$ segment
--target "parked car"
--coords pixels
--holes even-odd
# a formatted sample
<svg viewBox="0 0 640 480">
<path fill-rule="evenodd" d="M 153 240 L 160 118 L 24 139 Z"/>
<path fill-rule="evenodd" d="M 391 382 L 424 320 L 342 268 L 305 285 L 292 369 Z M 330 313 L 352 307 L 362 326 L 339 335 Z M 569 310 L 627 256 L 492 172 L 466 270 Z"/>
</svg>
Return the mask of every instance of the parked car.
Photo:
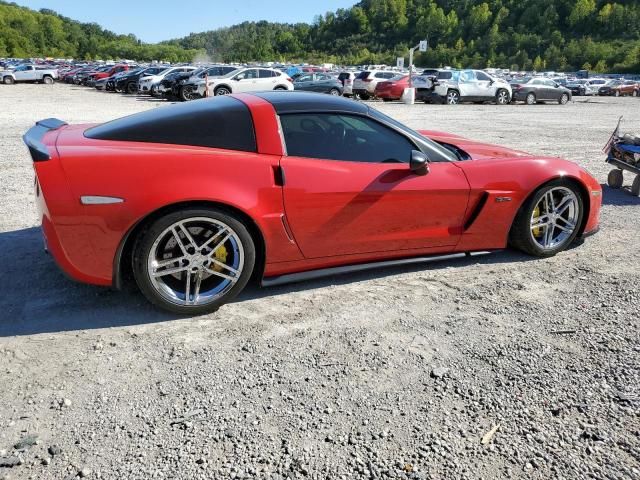
<svg viewBox="0 0 640 480">
<path fill-rule="evenodd" d="M 528 82 L 521 85 L 513 90 L 513 100 L 525 102 L 528 106 L 547 101 L 555 101 L 562 105 L 567 104 L 572 98 L 571 90 L 550 79 L 538 78 L 533 78 Z"/>
<path fill-rule="evenodd" d="M 598 93 L 599 86 L 592 84 L 590 80 L 584 79 L 576 79 L 578 80 L 571 81 L 567 83 L 566 87 L 571 90 L 573 96 L 586 96 L 597 95 Z"/>
<path fill-rule="evenodd" d="M 631 96 L 638 96 L 639 85 L 636 81 L 628 80 L 614 80 L 603 86 L 599 88 L 599 95 L 604 96 L 616 96 L 616 97 L 628 95 Z"/>
<path fill-rule="evenodd" d="M 23 82 L 40 82 L 46 84 L 53 84 L 58 77 L 58 73 L 57 69 L 54 69 L 27 64 L 17 66 L 15 69 L 9 70 L 4 70 L 0 71 L 0 77 L 3 83 L 8 85 Z"/>
<path fill-rule="evenodd" d="M 130 272 L 142 293 L 154 304 L 180 315 L 198 315 L 213 311 L 239 294 L 253 277 L 267 286 L 378 266 L 465 256 L 512 246 L 536 257 L 551 257 L 598 229 L 602 194 L 601 184 L 579 165 L 559 158 L 541 157 L 448 134 L 411 129 L 363 103 L 332 96 L 305 93 L 267 92 L 222 97 L 157 108 L 99 125 L 69 125 L 57 119 L 41 120 L 23 136 L 34 162 L 36 203 L 47 250 L 68 276 L 80 282 L 121 288 Z"/>
<path fill-rule="evenodd" d="M 392 79 L 396 74 L 395 72 L 382 70 L 373 70 L 369 71 L 364 71 L 359 74 L 354 81 L 353 88 L 353 93 L 361 99 L 363 100 L 367 100 L 375 95 L 375 88 L 378 82 Z"/>
<path fill-rule="evenodd" d="M 403 74 L 399 74 L 389 80 L 378 82 L 375 89 L 374 96 L 386 102 L 397 100 L 401 98 L 406 88 L 409 88 L 409 75 Z"/>
<path fill-rule="evenodd" d="M 341 81 L 336 77 L 326 73 L 304 73 L 296 78 L 293 83 L 295 90 L 329 94 L 337 96 L 341 96 L 343 94 L 344 88 Z"/>
<path fill-rule="evenodd" d="M 234 93 L 254 92 L 272 90 L 294 90 L 293 80 L 284 73 L 277 70 L 265 68 L 239 68 L 222 77 L 210 79 L 208 85 L 205 85 L 205 79 L 200 81 L 195 92 L 199 97 L 205 97 L 205 88 L 208 96 L 219 96 Z"/>
<path fill-rule="evenodd" d="M 343 95 L 349 97 L 353 95 L 353 84 L 356 78 L 361 72 L 341 72 L 338 76 L 338 80 L 340 80 L 343 86 Z"/>
<path fill-rule="evenodd" d="M 439 99 L 442 103 L 453 104 L 457 104 L 463 102 L 484 102 L 491 101 L 501 105 L 505 105 L 511 102 L 512 90 L 510 85 L 506 80 L 491 76 L 485 72 L 480 70 L 444 70 L 443 78 L 437 78 L 432 84 L 430 95 L 433 98 Z M 429 79 L 434 77 L 428 77 L 423 86 L 428 90 Z M 424 92 L 420 97 L 424 98 Z"/>
<path fill-rule="evenodd" d="M 440 70 L 432 69 L 427 69 L 419 76 L 414 77 L 412 80 L 412 84 L 416 91 L 416 101 L 423 101 L 426 103 L 442 103 L 442 97 L 435 92 L 435 85 L 445 84 L 453 79 L 454 73 L 457 75 L 457 70 L 444 69 Z"/>
<path fill-rule="evenodd" d="M 226 65 L 213 65 L 189 72 L 190 74 L 186 78 L 182 78 L 171 85 L 171 94 L 175 97 L 183 101 L 187 101 L 195 99 L 200 97 L 196 93 L 197 85 L 206 78 L 218 78 L 237 70 L 237 67 Z"/>
<path fill-rule="evenodd" d="M 138 82 L 138 93 L 141 94 L 155 95 L 160 82 L 169 74 L 176 72 L 185 72 L 195 70 L 197 67 L 189 66 L 175 66 L 167 69 L 155 75 L 150 75 L 140 78 Z"/>
<path fill-rule="evenodd" d="M 129 70 L 133 68 L 138 68 L 127 64 L 118 64 L 111 67 L 90 73 L 86 77 L 82 83 L 87 86 L 94 87 L 96 81 L 106 78 L 111 77 L 121 72 Z"/>
<path fill-rule="evenodd" d="M 138 93 L 138 81 L 142 78 L 147 76 L 158 75 L 165 71 L 169 67 L 159 66 L 153 66 L 155 67 L 142 68 L 131 71 L 115 79 L 115 90 L 130 94 Z"/>
</svg>

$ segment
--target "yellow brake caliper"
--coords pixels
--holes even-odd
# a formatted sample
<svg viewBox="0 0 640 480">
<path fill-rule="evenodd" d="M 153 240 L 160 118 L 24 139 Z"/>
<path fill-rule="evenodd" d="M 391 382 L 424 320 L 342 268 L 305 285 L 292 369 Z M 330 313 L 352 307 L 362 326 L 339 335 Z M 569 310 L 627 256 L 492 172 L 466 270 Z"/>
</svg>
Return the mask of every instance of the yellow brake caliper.
<svg viewBox="0 0 640 480">
<path fill-rule="evenodd" d="M 228 251 L 224 245 L 222 245 L 214 252 L 215 259 L 224 264 L 226 264 L 227 259 L 228 255 Z M 221 272 L 223 269 L 222 265 L 217 264 L 213 264 L 213 270 L 217 272 Z"/>
<path fill-rule="evenodd" d="M 542 234 L 543 232 L 543 228 L 541 227 L 536 227 L 532 229 L 532 232 L 535 238 L 539 238 Z M 534 223 L 538 221 L 540 217 L 540 209 L 537 205 L 533 212 L 533 217 Z"/>
</svg>

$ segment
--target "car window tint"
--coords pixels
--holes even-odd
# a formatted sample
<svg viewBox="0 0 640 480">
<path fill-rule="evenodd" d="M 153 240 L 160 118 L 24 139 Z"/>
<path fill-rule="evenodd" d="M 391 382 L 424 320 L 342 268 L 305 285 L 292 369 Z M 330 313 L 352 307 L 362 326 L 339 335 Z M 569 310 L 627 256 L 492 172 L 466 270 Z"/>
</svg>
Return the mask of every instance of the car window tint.
<svg viewBox="0 0 640 480">
<path fill-rule="evenodd" d="M 442 80 L 447 79 L 451 79 L 452 77 L 452 72 L 439 72 L 437 76 L 437 78 Z"/>
<path fill-rule="evenodd" d="M 475 71 L 477 80 L 486 81 L 490 81 L 491 79 L 488 75 L 483 72 L 476 72 Z"/>
<path fill-rule="evenodd" d="M 469 70 L 465 70 L 461 72 L 460 73 L 460 82 L 471 82 L 475 80 L 475 76 L 473 71 Z"/>
<path fill-rule="evenodd" d="M 258 78 L 258 71 L 255 69 L 252 69 L 242 72 L 236 76 L 239 80 L 254 79 Z"/>
<path fill-rule="evenodd" d="M 259 78 L 272 78 L 273 76 L 272 72 L 269 70 L 259 70 Z"/>
<path fill-rule="evenodd" d="M 285 114 L 280 117 L 288 155 L 310 158 L 373 163 L 388 162 L 409 162 L 411 153 L 416 147 L 404 136 L 370 118 L 355 115 L 319 113 L 307 113 L 303 114 Z"/>
<path fill-rule="evenodd" d="M 303 82 L 312 81 L 313 79 L 313 75 L 311 74 L 305 74 L 300 76 L 299 76 L 296 81 L 299 82 Z"/>
</svg>

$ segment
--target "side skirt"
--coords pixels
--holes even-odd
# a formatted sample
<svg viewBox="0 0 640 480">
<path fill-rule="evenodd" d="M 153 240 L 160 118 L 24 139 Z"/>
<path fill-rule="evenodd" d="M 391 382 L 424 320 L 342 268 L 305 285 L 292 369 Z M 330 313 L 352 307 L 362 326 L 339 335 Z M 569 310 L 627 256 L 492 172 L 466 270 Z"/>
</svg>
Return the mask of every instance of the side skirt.
<svg viewBox="0 0 640 480">
<path fill-rule="evenodd" d="M 340 275 L 394 266 L 399 266 L 425 263 L 469 257 L 475 257 L 490 254 L 490 251 L 480 251 L 476 252 L 456 253 L 452 254 L 428 256 L 376 262 L 351 265 L 321 269 L 263 278 L 261 284 L 264 287 L 269 287 L 286 284 L 312 280 L 336 275 Z"/>
</svg>

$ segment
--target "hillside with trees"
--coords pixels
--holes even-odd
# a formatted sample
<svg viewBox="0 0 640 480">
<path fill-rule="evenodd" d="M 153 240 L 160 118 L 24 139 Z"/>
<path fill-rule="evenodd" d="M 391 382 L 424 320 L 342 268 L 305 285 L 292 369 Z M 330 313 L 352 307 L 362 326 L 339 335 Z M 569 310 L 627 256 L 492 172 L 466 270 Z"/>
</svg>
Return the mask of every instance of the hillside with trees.
<svg viewBox="0 0 640 480">
<path fill-rule="evenodd" d="M 416 63 L 423 66 L 500 67 L 521 70 L 551 70 L 568 71 L 586 68 L 596 71 L 640 72 L 640 2 L 635 0 L 616 3 L 609 0 L 363 0 L 352 7 L 318 16 L 313 23 L 286 24 L 267 22 L 248 22 L 156 44 L 145 44 L 132 35 L 117 35 L 94 24 L 79 23 L 47 10 L 37 12 L 0 1 L 0 56 L 62 56 L 78 58 L 132 58 L 140 60 L 190 61 L 199 52 L 205 52 L 212 60 L 231 62 L 267 61 L 298 61 L 348 64 L 395 63 L 395 57 L 406 55 L 408 48 L 422 39 L 429 39 L 430 51 L 416 56 Z"/>
<path fill-rule="evenodd" d="M 147 44 L 142 42 L 133 35 L 119 35 L 105 29 L 94 23 L 82 23 L 62 16 L 51 10 L 44 9 L 37 11 L 11 3 L 0 1 L 0 57 L 13 57 L 20 58 L 45 57 L 87 59 L 124 59 L 147 60 L 161 59 L 174 62 L 191 61 L 197 53 L 180 46 L 165 44 Z"/>
</svg>

